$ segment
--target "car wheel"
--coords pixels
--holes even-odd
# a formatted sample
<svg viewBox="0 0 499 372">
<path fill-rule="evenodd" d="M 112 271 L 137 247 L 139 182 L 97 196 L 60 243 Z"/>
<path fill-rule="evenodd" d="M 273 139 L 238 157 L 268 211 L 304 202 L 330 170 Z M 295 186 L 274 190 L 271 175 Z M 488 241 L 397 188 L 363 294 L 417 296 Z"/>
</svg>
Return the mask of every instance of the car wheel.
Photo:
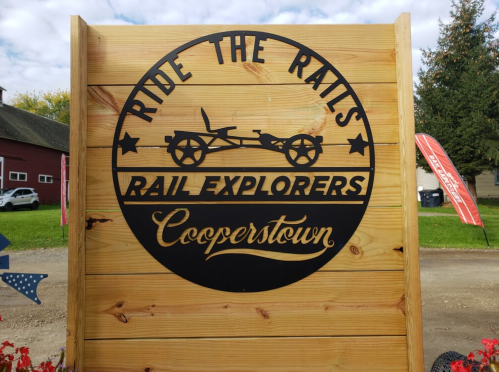
<svg viewBox="0 0 499 372">
<path fill-rule="evenodd" d="M 13 206 L 12 203 L 7 203 L 4 208 L 5 211 L 11 211 L 13 210 Z"/>
<path fill-rule="evenodd" d="M 37 210 L 39 206 L 39 203 L 36 201 L 34 201 L 31 205 L 31 210 Z"/>
</svg>

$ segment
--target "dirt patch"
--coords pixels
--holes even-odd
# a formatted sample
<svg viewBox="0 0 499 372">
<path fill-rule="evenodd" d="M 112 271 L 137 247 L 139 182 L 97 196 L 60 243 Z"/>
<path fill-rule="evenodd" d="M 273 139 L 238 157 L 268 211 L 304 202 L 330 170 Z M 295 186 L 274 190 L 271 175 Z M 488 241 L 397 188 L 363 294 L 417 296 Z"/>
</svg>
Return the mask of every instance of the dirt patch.
<svg viewBox="0 0 499 372">
<path fill-rule="evenodd" d="M 452 350 L 465 354 L 480 347 L 481 338 L 496 337 L 491 330 L 496 330 L 499 334 L 499 250 L 425 249 L 421 249 L 421 270 L 425 364 L 425 370 L 429 372 L 432 364 L 437 356 L 446 351 Z M 28 345 L 35 362 L 58 352 L 59 348 L 64 345 L 66 333 L 67 249 L 47 249 L 18 252 L 11 252 L 11 272 L 38 273 L 46 273 L 50 276 L 40 284 L 38 293 L 43 305 L 35 304 L 0 282 L 0 313 L 4 319 L 0 324 L 0 342 L 7 339 L 19 345 Z"/>
</svg>

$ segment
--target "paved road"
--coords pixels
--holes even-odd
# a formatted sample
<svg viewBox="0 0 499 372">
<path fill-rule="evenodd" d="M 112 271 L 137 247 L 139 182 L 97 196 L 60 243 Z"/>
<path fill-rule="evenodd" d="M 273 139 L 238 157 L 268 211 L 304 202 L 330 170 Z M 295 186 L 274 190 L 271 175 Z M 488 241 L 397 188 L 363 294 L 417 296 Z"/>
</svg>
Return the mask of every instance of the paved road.
<svg viewBox="0 0 499 372">
<path fill-rule="evenodd" d="M 499 334 L 499 250 L 421 249 L 421 271 L 424 345 L 426 371 L 429 372 L 432 364 L 436 357 L 446 351 L 453 350 L 467 355 L 471 351 L 479 348 L 481 338 L 494 338 L 493 329 Z M 20 252 L 10 252 L 12 267 L 21 272 L 44 272 L 51 276 L 40 286 L 39 295 L 43 303 L 42 307 L 35 305 L 0 282 L 0 313 L 4 319 L 0 324 L 0 343 L 4 339 L 9 339 L 19 345 L 29 344 L 31 353 L 36 361 L 57 351 L 65 343 L 65 319 L 67 280 L 67 249 L 49 249 Z"/>
</svg>

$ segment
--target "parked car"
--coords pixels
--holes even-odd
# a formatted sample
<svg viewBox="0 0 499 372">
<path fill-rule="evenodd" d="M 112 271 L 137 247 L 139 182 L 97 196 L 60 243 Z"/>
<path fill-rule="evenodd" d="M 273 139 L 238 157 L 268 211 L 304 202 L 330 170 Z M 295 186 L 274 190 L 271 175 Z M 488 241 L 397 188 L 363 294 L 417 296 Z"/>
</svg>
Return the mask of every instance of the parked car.
<svg viewBox="0 0 499 372">
<path fill-rule="evenodd" d="M 0 189 L 0 209 L 3 209 L 5 211 L 11 211 L 15 209 L 22 208 L 30 208 L 34 210 L 38 209 L 39 205 L 39 198 L 34 188 L 19 187 L 17 188 L 8 188 Z"/>
</svg>

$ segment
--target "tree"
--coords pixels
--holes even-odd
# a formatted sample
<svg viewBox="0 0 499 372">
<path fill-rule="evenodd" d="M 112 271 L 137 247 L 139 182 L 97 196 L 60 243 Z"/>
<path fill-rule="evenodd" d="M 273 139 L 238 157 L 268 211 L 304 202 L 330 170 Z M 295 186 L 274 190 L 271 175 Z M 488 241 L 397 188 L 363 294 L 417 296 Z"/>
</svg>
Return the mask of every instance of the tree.
<svg viewBox="0 0 499 372">
<path fill-rule="evenodd" d="M 17 93 L 12 99 L 12 106 L 58 121 L 70 125 L 70 95 L 69 91 L 63 91 L 59 90 L 54 92 L 50 91 L 46 93 Z"/>
<path fill-rule="evenodd" d="M 449 24 L 440 23 L 440 34 L 435 50 L 422 50 L 422 63 L 424 67 L 418 71 L 420 82 L 416 86 L 415 105 L 416 131 L 431 135 L 436 138 L 446 151 L 461 175 L 467 182 L 471 193 L 476 201 L 476 176 L 487 170 L 492 170 L 499 162 L 499 42 L 493 35 L 498 29 L 498 25 L 495 21 L 495 13 L 483 22 L 478 22 L 484 11 L 483 0 L 461 0 L 453 1 L 450 13 L 452 20 Z M 418 165 L 429 171 L 429 167 L 422 155 L 418 153 Z"/>
</svg>

